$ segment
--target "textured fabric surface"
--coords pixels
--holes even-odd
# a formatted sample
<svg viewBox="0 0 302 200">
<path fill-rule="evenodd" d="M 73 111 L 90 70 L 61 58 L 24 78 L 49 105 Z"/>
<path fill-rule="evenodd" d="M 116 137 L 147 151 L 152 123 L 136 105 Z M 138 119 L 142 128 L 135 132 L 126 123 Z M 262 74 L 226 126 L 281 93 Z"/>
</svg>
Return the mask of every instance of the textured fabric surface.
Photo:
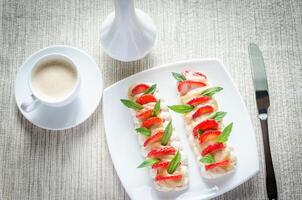
<svg viewBox="0 0 302 200">
<path fill-rule="evenodd" d="M 49 45 L 60 44 L 70 45 L 83 49 L 95 59 L 103 73 L 104 83 L 106 87 L 130 75 L 161 64 L 192 58 L 216 57 L 222 60 L 228 69 L 238 87 L 250 114 L 258 143 L 260 161 L 260 173 L 242 185 L 216 199 L 266 199 L 263 150 L 260 124 L 256 116 L 256 106 L 247 47 L 250 42 L 256 42 L 263 52 L 267 70 L 271 104 L 269 115 L 270 142 L 280 199 L 302 199 L 302 130 L 302 1 L 296 0 L 283 1 L 277 0 L 266 1 L 252 0 L 147 0 L 135 1 L 135 5 L 146 12 L 153 18 L 158 29 L 158 36 L 156 46 L 150 54 L 141 60 L 128 63 L 118 62 L 105 55 L 100 46 L 99 38 L 100 24 L 113 9 L 113 1 L 92 0 L 0 0 L 0 124 L 0 199 L 18 200 L 65 199 L 129 199 L 123 188 L 113 167 L 107 147 L 104 130 L 101 103 L 96 111 L 86 122 L 75 128 L 64 131 L 47 131 L 36 127 L 22 117 L 15 104 L 13 91 L 16 74 L 19 67 L 26 58 L 34 52 Z"/>
</svg>

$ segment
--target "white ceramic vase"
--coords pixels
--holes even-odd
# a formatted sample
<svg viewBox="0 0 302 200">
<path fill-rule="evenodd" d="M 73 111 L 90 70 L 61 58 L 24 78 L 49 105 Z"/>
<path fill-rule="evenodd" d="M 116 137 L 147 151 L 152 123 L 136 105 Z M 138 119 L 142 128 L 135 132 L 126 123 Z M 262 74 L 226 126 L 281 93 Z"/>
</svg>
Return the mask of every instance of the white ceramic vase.
<svg viewBox="0 0 302 200">
<path fill-rule="evenodd" d="M 114 0 L 115 12 L 112 12 L 105 20 L 102 25 L 101 32 L 101 44 L 107 54 L 111 57 L 118 60 L 123 61 L 132 61 L 137 60 L 143 58 L 147 54 L 148 54 L 154 45 L 156 37 L 156 28 L 153 21 L 147 14 L 140 10 L 134 8 L 133 0 Z"/>
</svg>

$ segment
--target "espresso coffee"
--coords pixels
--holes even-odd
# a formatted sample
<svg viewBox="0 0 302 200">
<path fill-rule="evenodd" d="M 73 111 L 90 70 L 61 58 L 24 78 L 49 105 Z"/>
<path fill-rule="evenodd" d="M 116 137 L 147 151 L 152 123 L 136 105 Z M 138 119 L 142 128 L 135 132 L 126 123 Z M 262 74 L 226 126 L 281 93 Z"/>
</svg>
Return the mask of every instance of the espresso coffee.
<svg viewBox="0 0 302 200">
<path fill-rule="evenodd" d="M 32 82 L 32 89 L 37 93 L 39 97 L 48 101 L 59 101 L 63 99 L 68 96 L 75 86 L 77 81 L 77 73 L 75 69 L 71 64 L 66 61 L 62 60 L 54 60 L 52 61 L 48 61 L 41 64 L 33 70 L 31 82 Z"/>
</svg>

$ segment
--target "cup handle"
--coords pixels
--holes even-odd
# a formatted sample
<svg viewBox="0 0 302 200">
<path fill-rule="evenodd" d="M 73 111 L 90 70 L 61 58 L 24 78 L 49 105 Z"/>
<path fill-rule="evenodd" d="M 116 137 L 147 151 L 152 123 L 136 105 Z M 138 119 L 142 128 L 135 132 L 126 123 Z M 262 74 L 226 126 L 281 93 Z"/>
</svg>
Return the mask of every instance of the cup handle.
<svg viewBox="0 0 302 200">
<path fill-rule="evenodd" d="M 21 109 L 25 112 L 30 112 L 37 108 L 40 103 L 38 99 L 32 94 L 24 100 L 21 104 Z"/>
</svg>

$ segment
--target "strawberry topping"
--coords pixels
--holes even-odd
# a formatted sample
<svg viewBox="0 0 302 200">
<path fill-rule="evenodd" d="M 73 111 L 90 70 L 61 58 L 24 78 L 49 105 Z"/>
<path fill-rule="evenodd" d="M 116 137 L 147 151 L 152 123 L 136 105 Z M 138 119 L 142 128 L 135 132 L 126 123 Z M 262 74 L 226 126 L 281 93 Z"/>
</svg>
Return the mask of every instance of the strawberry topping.
<svg viewBox="0 0 302 200">
<path fill-rule="evenodd" d="M 207 105 L 208 106 L 205 106 L 198 108 L 196 112 L 192 115 L 193 120 L 194 119 L 204 114 L 208 114 L 213 112 L 214 110 L 215 109 L 211 106 Z"/>
<path fill-rule="evenodd" d="M 193 132 L 194 137 L 197 137 L 198 135 L 199 130 L 202 131 L 211 130 L 215 130 L 217 129 L 219 125 L 217 121 L 213 119 L 210 119 L 203 121 L 196 126 L 194 127 Z"/>
<path fill-rule="evenodd" d="M 172 180 L 173 181 L 182 179 L 182 175 L 180 173 L 179 175 L 175 175 L 165 176 L 157 175 L 155 179 L 157 181 L 163 181 Z"/>
<path fill-rule="evenodd" d="M 157 132 L 153 135 L 152 135 L 149 137 L 148 138 L 144 143 L 144 147 L 145 147 L 150 144 L 160 141 L 164 133 L 163 131 L 159 131 Z"/>
<path fill-rule="evenodd" d="M 131 91 L 132 96 L 145 92 L 146 90 L 150 88 L 151 87 L 147 85 L 142 83 L 143 84 L 139 84 L 134 87 L 133 88 Z"/>
<path fill-rule="evenodd" d="M 148 153 L 147 157 L 158 157 L 166 155 L 174 155 L 176 153 L 176 149 L 173 147 L 165 147 L 164 148 L 154 149 L 152 150 Z"/>
<path fill-rule="evenodd" d="M 169 162 L 167 161 L 161 161 L 163 162 L 159 162 L 157 163 L 152 165 L 152 169 L 154 169 L 167 168 L 169 164 Z"/>
<path fill-rule="evenodd" d="M 138 112 L 136 115 L 137 118 L 141 120 L 144 120 L 152 116 L 153 112 L 153 110 L 151 109 L 149 110 L 147 110 L 143 112 Z"/>
<path fill-rule="evenodd" d="M 209 130 L 207 131 L 206 131 L 200 136 L 199 141 L 201 143 L 203 143 L 214 139 L 220 135 L 221 133 L 221 131 L 217 130 Z"/>
<path fill-rule="evenodd" d="M 152 102 L 157 102 L 157 99 L 151 94 L 147 94 L 140 96 L 136 101 L 136 103 L 141 104 L 141 105 L 146 104 Z"/>
<path fill-rule="evenodd" d="M 218 162 L 211 164 L 205 165 L 205 170 L 209 170 L 217 167 L 224 167 L 229 165 L 230 163 L 230 161 L 228 160 L 223 160 L 225 161 Z"/>
<path fill-rule="evenodd" d="M 178 83 L 178 91 L 179 91 L 181 95 L 183 95 L 187 93 L 193 89 L 200 87 L 202 87 L 206 86 L 206 84 L 202 82 L 198 81 L 185 80 L 183 81 Z"/>
<path fill-rule="evenodd" d="M 202 156 L 204 156 L 215 151 L 221 150 L 225 148 L 225 145 L 222 143 L 216 143 L 208 146 L 204 149 L 203 150 L 201 153 Z"/>
<path fill-rule="evenodd" d="M 196 106 L 200 104 L 202 104 L 207 102 L 212 98 L 208 96 L 202 96 L 200 97 L 194 98 L 186 103 L 187 104 L 194 106 Z"/>
<path fill-rule="evenodd" d="M 149 128 L 156 124 L 159 124 L 163 122 L 161 118 L 157 117 L 153 117 L 149 118 L 142 123 L 141 127 Z"/>
</svg>

